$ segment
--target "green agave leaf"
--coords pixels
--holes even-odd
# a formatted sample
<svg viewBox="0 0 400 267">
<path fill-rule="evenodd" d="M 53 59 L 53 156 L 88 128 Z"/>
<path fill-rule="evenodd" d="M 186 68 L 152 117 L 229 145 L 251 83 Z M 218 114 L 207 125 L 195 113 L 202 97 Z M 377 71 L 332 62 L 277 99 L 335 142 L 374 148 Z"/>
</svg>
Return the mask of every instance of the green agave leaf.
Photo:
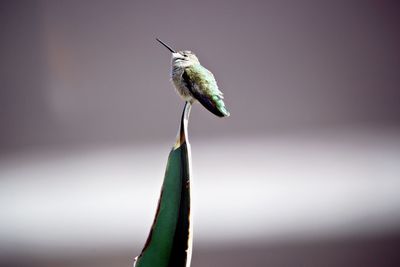
<svg viewBox="0 0 400 267">
<path fill-rule="evenodd" d="M 182 114 L 180 128 L 178 132 L 177 140 L 169 155 L 164 179 L 155 218 L 149 235 L 145 245 L 141 253 L 135 260 L 134 267 L 190 267 L 192 245 L 191 232 L 190 199 L 190 184 L 191 162 L 190 145 L 187 139 L 187 126 L 191 108 L 191 104 L 187 102 Z"/>
</svg>

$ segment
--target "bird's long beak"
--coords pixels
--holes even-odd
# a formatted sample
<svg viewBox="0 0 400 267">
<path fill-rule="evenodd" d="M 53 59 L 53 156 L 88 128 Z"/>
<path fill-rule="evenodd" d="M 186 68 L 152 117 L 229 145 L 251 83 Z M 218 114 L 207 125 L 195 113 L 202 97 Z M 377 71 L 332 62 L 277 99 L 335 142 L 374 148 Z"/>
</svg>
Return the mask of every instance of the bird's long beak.
<svg viewBox="0 0 400 267">
<path fill-rule="evenodd" d="M 173 53 L 176 53 L 173 49 L 162 41 L 160 39 L 156 38 L 156 40 L 166 47 L 167 49 Z"/>
</svg>

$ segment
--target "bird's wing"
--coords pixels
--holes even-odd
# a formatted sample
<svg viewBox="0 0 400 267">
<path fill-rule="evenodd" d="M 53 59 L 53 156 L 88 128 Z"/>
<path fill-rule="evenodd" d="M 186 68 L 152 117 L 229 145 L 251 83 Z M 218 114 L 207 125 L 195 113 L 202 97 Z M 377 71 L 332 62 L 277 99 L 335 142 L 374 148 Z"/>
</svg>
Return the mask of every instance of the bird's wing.
<svg viewBox="0 0 400 267">
<path fill-rule="evenodd" d="M 183 80 L 186 86 L 195 98 L 208 110 L 217 116 L 222 117 L 228 116 L 230 114 L 225 109 L 221 110 L 221 103 L 223 107 L 223 96 L 222 92 L 218 88 L 215 79 L 211 72 L 202 67 L 202 69 L 196 69 L 186 68 L 182 75 Z"/>
</svg>

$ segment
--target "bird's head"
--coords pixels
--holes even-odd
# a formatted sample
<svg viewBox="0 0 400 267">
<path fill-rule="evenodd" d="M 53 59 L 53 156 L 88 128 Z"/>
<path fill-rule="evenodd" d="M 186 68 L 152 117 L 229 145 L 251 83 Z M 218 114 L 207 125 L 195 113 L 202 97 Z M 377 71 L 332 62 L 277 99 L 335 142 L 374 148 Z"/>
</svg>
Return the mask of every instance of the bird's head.
<svg viewBox="0 0 400 267">
<path fill-rule="evenodd" d="M 190 51 L 178 51 L 180 52 L 172 53 L 172 57 L 171 62 L 174 67 L 188 67 L 195 64 L 199 64 L 199 61 L 196 55 Z"/>
<path fill-rule="evenodd" d="M 156 40 L 159 42 L 168 49 L 172 53 L 172 57 L 171 62 L 173 67 L 176 68 L 181 68 L 188 67 L 195 64 L 199 64 L 199 61 L 195 54 L 190 51 L 179 51 L 177 52 L 174 50 L 169 46 L 157 38 Z"/>
</svg>

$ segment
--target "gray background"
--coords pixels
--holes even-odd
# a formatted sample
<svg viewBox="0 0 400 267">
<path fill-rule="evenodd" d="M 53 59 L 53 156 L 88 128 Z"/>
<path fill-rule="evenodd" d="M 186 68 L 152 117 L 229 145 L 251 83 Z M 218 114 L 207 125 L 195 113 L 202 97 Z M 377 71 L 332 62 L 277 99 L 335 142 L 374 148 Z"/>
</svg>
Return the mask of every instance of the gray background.
<svg viewBox="0 0 400 267">
<path fill-rule="evenodd" d="M 166 139 L 175 129 L 176 119 L 182 105 L 169 82 L 170 54 L 153 39 L 157 36 L 177 49 L 190 49 L 197 53 L 202 63 L 215 73 L 232 114 L 231 119 L 221 121 L 196 106 L 191 127 L 193 136 L 258 134 L 351 124 L 397 125 L 399 121 L 399 87 L 400 38 L 398 32 L 399 5 L 394 1 L 250 1 L 242 2 L 204 1 L 188 2 L 84 1 L 80 2 L 70 1 L 2 1 L 1 8 L 1 118 L 1 147 L 11 149 L 38 146 L 96 142 L 142 141 L 155 138 Z"/>
<path fill-rule="evenodd" d="M 26 164 L 34 164 L 39 157 L 45 171 L 54 167 L 53 157 L 61 157 L 60 161 L 41 188 L 45 192 L 51 192 L 53 175 L 69 169 L 67 161 L 82 162 L 81 153 L 91 153 L 89 159 L 116 147 L 134 155 L 151 145 L 158 152 L 156 164 L 140 164 L 143 169 L 157 168 L 156 176 L 162 176 L 166 155 L 175 135 L 183 103 L 177 96 L 169 80 L 170 53 L 154 40 L 158 37 L 178 50 L 185 49 L 195 52 L 203 65 L 213 71 L 231 112 L 231 118 L 219 119 L 198 105 L 193 108 L 190 129 L 195 165 L 199 171 L 214 165 L 223 180 L 229 182 L 228 169 L 257 157 L 255 166 L 267 166 L 273 162 L 288 166 L 310 156 L 307 152 L 317 142 L 316 154 L 297 170 L 304 171 L 316 166 L 315 160 L 335 149 L 342 152 L 327 157 L 320 179 L 332 180 L 325 175 L 340 170 L 333 162 L 340 162 L 345 156 L 355 172 L 346 173 L 361 182 L 388 178 L 394 185 L 399 186 L 395 167 L 399 162 L 400 86 L 400 17 L 398 1 L 94 1 L 0 1 L 0 178 L 3 188 L 3 208 L 24 199 L 6 188 L 23 186 L 34 178 Z M 399 198 L 392 198 L 390 227 L 379 221 L 373 231 L 367 230 L 360 234 L 356 231 L 320 236 L 301 231 L 300 237 L 290 238 L 290 231 L 286 232 L 283 238 L 252 240 L 200 238 L 194 251 L 193 266 L 393 266 L 399 265 L 399 257 L 394 249 L 399 247 Z M 2 228 L 4 236 L 11 232 L 20 233 L 1 243 L 0 261 L 5 266 L 24 264 L 28 266 L 130 266 L 131 260 L 139 251 L 147 232 L 133 240 L 89 250 L 96 242 L 88 238 L 85 252 L 66 252 L 61 248 L 52 252 L 43 252 L 58 242 L 56 238 L 42 243 L 44 250 L 31 251 L 31 245 L 14 225 L 19 217 Z M 235 144 L 249 140 L 266 140 L 266 145 L 253 145 L 251 150 L 242 145 L 235 156 Z M 380 160 L 392 163 L 379 165 L 379 172 L 369 172 L 368 163 L 377 164 Z M 139 229 L 148 229 L 154 202 L 148 204 L 151 213 Z M 253 182 L 269 187 L 263 176 L 264 169 Z M 148 188 L 156 192 L 149 199 L 157 198 L 159 179 Z M 34 214 L 25 221 L 25 231 L 31 231 Z M 131 176 L 133 182 L 125 186 L 134 186 L 145 181 Z M 200 212 L 198 228 L 201 237 L 202 218 L 208 214 Z M 64 173 L 56 179 L 73 179 L 72 174 Z M 82 241 L 77 238 L 68 243 L 72 247 Z M 135 169 L 140 165 L 128 164 L 123 167 Z M 357 219 L 368 221 L 368 212 Z M 284 153 L 279 146 L 267 144 L 286 144 Z M 91 166 L 108 163 L 96 161 Z M 299 171 L 287 175 L 295 178 Z M 89 177 L 97 177 L 94 170 Z M 224 148 L 232 152 L 223 154 Z M 21 239 L 13 244 L 17 235 Z M 90 185 L 96 186 L 95 178 Z M 135 231 L 134 227 L 123 230 Z"/>
</svg>

